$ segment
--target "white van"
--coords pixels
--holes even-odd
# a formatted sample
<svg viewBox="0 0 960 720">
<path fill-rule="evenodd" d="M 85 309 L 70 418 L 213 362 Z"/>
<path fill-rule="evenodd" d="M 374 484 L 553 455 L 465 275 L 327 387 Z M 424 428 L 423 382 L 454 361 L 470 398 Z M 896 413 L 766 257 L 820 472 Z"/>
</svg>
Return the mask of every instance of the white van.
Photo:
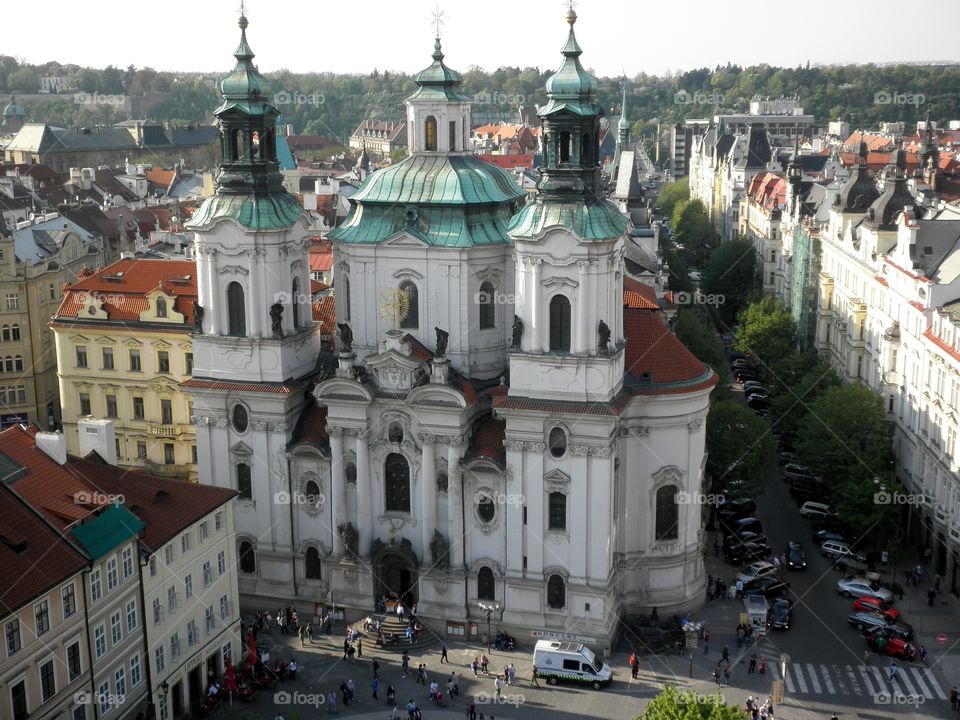
<svg viewBox="0 0 960 720">
<path fill-rule="evenodd" d="M 540 640 L 535 645 L 533 661 L 539 678 L 545 678 L 549 684 L 554 685 L 561 681 L 568 681 L 589 684 L 594 690 L 610 683 L 613 673 L 609 666 L 603 662 L 586 646 L 580 643 Z"/>
</svg>

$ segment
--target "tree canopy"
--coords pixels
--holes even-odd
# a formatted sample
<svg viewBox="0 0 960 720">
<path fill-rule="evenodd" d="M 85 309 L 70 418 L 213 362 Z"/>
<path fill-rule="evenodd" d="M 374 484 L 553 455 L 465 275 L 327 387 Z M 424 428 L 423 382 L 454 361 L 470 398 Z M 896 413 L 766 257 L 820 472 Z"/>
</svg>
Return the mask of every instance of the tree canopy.
<svg viewBox="0 0 960 720">
<path fill-rule="evenodd" d="M 719 692 L 715 695 L 707 695 L 688 690 L 679 690 L 675 687 L 668 685 L 647 705 L 642 716 L 635 720 L 742 720 L 743 712 L 741 708 L 724 704 L 724 697 Z"/>
<path fill-rule="evenodd" d="M 766 296 L 752 303 L 739 314 L 739 325 L 735 338 L 735 346 L 738 351 L 753 354 L 767 367 L 789 356 L 792 352 L 795 335 L 795 321 L 782 302 L 771 296 Z"/>
<path fill-rule="evenodd" d="M 765 491 L 767 473 L 776 466 L 777 456 L 776 444 L 768 421 L 757 416 L 744 405 L 732 398 L 712 403 L 707 419 L 706 444 L 708 453 L 707 471 L 711 479 L 710 492 L 728 497 L 756 497 Z"/>
<path fill-rule="evenodd" d="M 756 272 L 757 262 L 757 255 L 752 243 L 740 239 L 720 243 L 710 255 L 704 267 L 702 275 L 701 287 L 704 293 L 712 295 L 723 295 L 724 303 L 718 308 L 726 318 L 732 319 L 741 308 L 745 306 L 749 298 L 758 288 Z"/>
</svg>

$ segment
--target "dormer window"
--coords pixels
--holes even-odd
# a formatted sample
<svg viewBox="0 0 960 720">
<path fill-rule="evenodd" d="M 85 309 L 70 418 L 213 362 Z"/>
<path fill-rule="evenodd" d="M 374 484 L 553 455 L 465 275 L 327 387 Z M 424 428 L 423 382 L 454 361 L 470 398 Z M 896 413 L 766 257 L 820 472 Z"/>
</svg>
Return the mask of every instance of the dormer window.
<svg viewBox="0 0 960 720">
<path fill-rule="evenodd" d="M 167 318 L 167 303 L 166 299 L 162 297 L 158 297 L 156 300 L 156 318 Z"/>
</svg>

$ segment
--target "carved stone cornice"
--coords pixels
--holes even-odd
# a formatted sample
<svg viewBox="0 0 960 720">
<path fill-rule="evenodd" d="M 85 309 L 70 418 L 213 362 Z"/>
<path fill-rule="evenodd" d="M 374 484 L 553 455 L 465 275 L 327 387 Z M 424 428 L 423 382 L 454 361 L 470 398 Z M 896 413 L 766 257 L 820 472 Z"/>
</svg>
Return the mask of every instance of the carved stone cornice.
<svg viewBox="0 0 960 720">
<path fill-rule="evenodd" d="M 587 456 L 591 448 L 585 445 L 570 445 L 568 449 L 571 455 L 581 457 Z"/>
<path fill-rule="evenodd" d="M 429 434 L 421 434 L 418 439 L 422 445 L 429 444 L 433 444 L 437 443 L 439 439 L 437 435 Z"/>
<path fill-rule="evenodd" d="M 341 438 L 344 434 L 344 428 L 337 426 L 329 426 L 328 424 L 327 430 L 328 436 L 333 437 Z"/>
<path fill-rule="evenodd" d="M 369 429 L 364 428 L 362 429 L 356 429 L 356 437 L 359 439 L 364 440 L 368 439 L 370 433 Z"/>
<path fill-rule="evenodd" d="M 284 422 L 279 422 L 281 423 L 276 423 L 273 427 L 274 432 L 280 432 L 284 433 L 288 431 L 289 427 L 288 423 Z"/>
<path fill-rule="evenodd" d="M 259 420 L 251 422 L 251 429 L 257 432 L 265 432 L 268 428 L 268 423 L 263 420 Z"/>
<path fill-rule="evenodd" d="M 216 418 L 216 427 L 221 428 L 227 427 L 229 423 L 227 417 Z"/>
<path fill-rule="evenodd" d="M 593 457 L 610 457 L 613 449 L 612 446 L 602 446 L 598 447 L 588 447 L 588 454 Z"/>
<path fill-rule="evenodd" d="M 524 449 L 531 452 L 541 453 L 545 452 L 546 448 L 546 443 L 542 442 L 524 442 Z"/>
<path fill-rule="evenodd" d="M 645 426 L 634 425 L 632 426 L 621 426 L 619 430 L 620 437 L 628 437 L 632 436 L 637 437 L 645 437 L 649 436 L 650 428 Z"/>
<path fill-rule="evenodd" d="M 699 430 L 703 425 L 703 419 L 699 419 L 687 423 L 687 427 L 689 432 L 695 432 Z"/>
<path fill-rule="evenodd" d="M 505 440 L 504 445 L 507 451 L 514 452 L 519 452 L 523 451 L 524 447 L 524 442 L 520 440 Z"/>
</svg>

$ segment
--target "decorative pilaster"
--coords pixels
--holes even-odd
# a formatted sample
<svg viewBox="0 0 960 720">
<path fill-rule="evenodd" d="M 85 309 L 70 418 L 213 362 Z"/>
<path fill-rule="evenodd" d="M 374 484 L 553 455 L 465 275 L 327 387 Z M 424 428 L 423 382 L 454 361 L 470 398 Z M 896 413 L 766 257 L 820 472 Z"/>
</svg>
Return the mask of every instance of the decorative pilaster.
<svg viewBox="0 0 960 720">
<path fill-rule="evenodd" d="M 540 294 L 542 292 L 541 277 L 542 259 L 531 259 L 530 310 L 531 326 L 530 330 L 531 340 L 530 353 L 543 353 L 547 341 L 546 329 L 542 324 Z"/>
<path fill-rule="evenodd" d="M 430 556 L 430 544 L 435 526 L 436 471 L 435 462 L 435 447 L 436 437 L 432 435 L 423 435 L 421 439 L 422 445 L 422 486 L 420 494 L 421 503 L 420 512 L 420 521 L 422 546 L 421 555 L 425 563 Z"/>
<path fill-rule="evenodd" d="M 249 300 L 247 312 L 249 337 L 260 337 L 262 333 L 261 328 L 261 317 L 262 313 L 260 293 L 260 284 L 257 272 L 257 255 L 254 249 L 246 251 L 248 261 L 249 293 Z"/>
<path fill-rule="evenodd" d="M 576 311 L 576 324 L 577 330 L 575 338 L 574 352 L 579 355 L 591 354 L 590 332 L 587 311 L 590 300 L 588 281 L 589 261 L 577 261 L 578 273 L 578 289 Z"/>
<path fill-rule="evenodd" d="M 524 546 L 523 508 L 528 503 L 525 497 L 523 503 L 509 503 L 505 504 L 506 518 L 506 571 L 508 577 L 522 578 L 524 574 L 523 564 Z M 506 449 L 507 465 L 506 492 L 508 496 L 524 497 L 523 479 L 525 475 L 523 441 L 506 439 L 504 443 Z"/>
<path fill-rule="evenodd" d="M 527 502 L 528 511 L 524 551 L 528 559 L 528 577 L 542 576 L 544 552 L 543 546 L 544 530 L 544 501 L 542 485 L 543 471 L 543 454 L 546 448 L 545 443 L 539 442 L 527 442 L 524 447 L 527 462 L 523 485 L 523 495 Z"/>
<path fill-rule="evenodd" d="M 347 521 L 347 509 L 343 455 L 343 428 L 334 426 L 328 428 L 331 451 L 331 493 L 332 497 L 330 505 L 331 509 L 331 545 L 334 549 L 334 554 L 343 554 L 344 548 L 338 548 L 339 540 L 338 525 Z"/>
<path fill-rule="evenodd" d="M 373 529 L 373 519 L 371 481 L 369 470 L 369 429 L 360 429 L 356 431 L 357 437 L 356 449 L 357 469 L 357 489 L 358 547 L 360 556 L 365 557 L 369 553 L 372 541 Z"/>
<path fill-rule="evenodd" d="M 458 571 L 464 568 L 464 532 L 463 511 L 462 478 L 460 463 L 466 447 L 462 438 L 451 438 L 448 450 L 448 501 L 449 553 L 451 569 Z"/>
<path fill-rule="evenodd" d="M 208 258 L 206 266 L 208 277 L 208 286 L 211 296 L 205 300 L 209 304 L 204 307 L 210 308 L 208 314 L 210 325 L 210 333 L 214 335 L 219 334 L 220 320 L 220 314 L 224 311 L 226 303 L 225 296 L 219 292 L 219 288 L 217 274 L 217 252 L 214 248 L 209 248 L 204 251 Z"/>
</svg>

